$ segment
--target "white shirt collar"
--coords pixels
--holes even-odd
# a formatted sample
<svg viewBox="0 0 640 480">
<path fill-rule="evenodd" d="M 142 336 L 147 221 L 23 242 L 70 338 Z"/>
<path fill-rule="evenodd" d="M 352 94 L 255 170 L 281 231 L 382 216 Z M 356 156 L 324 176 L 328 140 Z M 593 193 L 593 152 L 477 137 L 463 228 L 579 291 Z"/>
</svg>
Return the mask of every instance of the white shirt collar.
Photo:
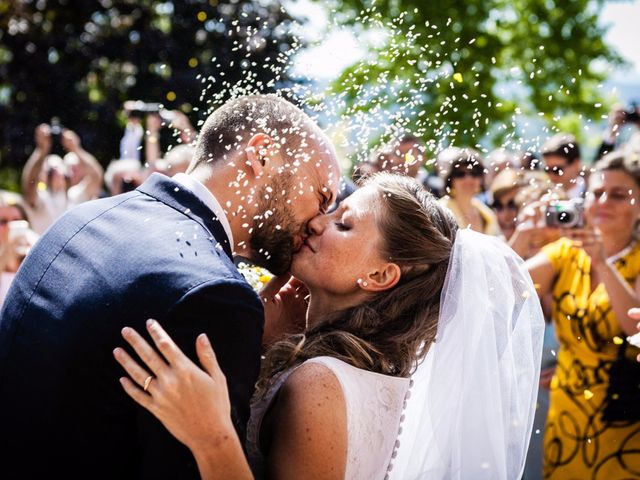
<svg viewBox="0 0 640 480">
<path fill-rule="evenodd" d="M 229 241 L 231 250 L 234 251 L 234 241 L 230 225 L 226 215 L 220 204 L 212 193 L 198 180 L 184 173 L 177 173 L 171 178 L 175 181 L 190 191 L 204 203 L 216 215 L 223 227 Z"/>
</svg>

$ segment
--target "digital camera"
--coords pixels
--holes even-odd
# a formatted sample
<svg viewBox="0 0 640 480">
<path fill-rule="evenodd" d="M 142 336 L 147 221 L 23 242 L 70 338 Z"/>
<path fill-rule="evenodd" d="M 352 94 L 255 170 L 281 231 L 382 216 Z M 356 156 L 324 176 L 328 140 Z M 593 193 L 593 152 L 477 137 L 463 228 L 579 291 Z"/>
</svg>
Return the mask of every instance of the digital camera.
<svg viewBox="0 0 640 480">
<path fill-rule="evenodd" d="M 551 227 L 572 228 L 581 228 L 585 226 L 584 217 L 584 205 L 582 199 L 571 199 L 573 200 L 558 201 L 548 206 L 546 214 L 546 224 Z"/>
<path fill-rule="evenodd" d="M 64 129 L 58 117 L 54 117 L 51 119 L 50 126 L 50 132 L 51 136 L 57 139 L 61 136 Z"/>
<path fill-rule="evenodd" d="M 163 105 L 159 103 L 151 103 L 137 100 L 135 101 L 128 101 L 124 103 L 124 108 L 129 117 L 138 118 L 144 118 L 146 115 L 155 113 L 160 115 L 163 120 L 170 122 L 175 118 L 174 112 L 170 110 L 165 109 Z"/>
</svg>

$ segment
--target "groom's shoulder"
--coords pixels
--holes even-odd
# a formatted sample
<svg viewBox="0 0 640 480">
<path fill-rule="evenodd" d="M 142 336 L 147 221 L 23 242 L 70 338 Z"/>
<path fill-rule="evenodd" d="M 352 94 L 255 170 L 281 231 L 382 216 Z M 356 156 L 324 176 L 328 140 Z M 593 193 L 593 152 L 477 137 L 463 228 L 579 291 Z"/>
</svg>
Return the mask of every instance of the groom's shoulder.
<svg viewBox="0 0 640 480">
<path fill-rule="evenodd" d="M 223 246 L 228 240 L 222 231 L 212 230 L 198 217 L 190 214 L 188 204 L 178 208 L 174 205 L 169 205 L 140 191 L 133 191 L 117 196 L 88 202 L 69 211 L 46 232 L 34 254 L 45 254 L 50 261 L 57 257 L 62 261 L 67 260 L 66 254 L 73 256 L 75 263 L 99 264 L 127 275 L 145 276 L 160 272 L 177 280 L 185 276 L 185 283 L 192 285 L 203 280 L 244 282 L 244 277 L 240 274 Z M 43 264 L 48 262 L 42 257 Z"/>
</svg>

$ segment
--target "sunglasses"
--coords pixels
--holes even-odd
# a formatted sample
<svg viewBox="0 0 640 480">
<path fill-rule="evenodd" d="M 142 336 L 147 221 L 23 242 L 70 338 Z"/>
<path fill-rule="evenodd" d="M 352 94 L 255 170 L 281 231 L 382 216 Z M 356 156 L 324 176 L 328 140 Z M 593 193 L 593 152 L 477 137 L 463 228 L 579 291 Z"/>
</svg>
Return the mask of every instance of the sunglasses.
<svg viewBox="0 0 640 480">
<path fill-rule="evenodd" d="M 451 176 L 452 179 L 460 179 L 465 177 L 470 176 L 474 178 L 482 178 L 484 174 L 483 169 L 457 169 L 452 171 Z"/>
<path fill-rule="evenodd" d="M 517 210 L 518 208 L 517 204 L 512 200 L 511 200 L 505 204 L 503 204 L 498 201 L 492 202 L 494 203 L 490 206 L 494 211 L 501 212 L 501 211 L 506 209 L 511 210 Z"/>
<path fill-rule="evenodd" d="M 567 166 L 563 167 L 557 166 L 550 167 L 552 166 L 545 166 L 544 168 L 545 172 L 555 175 L 561 175 L 564 173 L 564 169 Z"/>
</svg>

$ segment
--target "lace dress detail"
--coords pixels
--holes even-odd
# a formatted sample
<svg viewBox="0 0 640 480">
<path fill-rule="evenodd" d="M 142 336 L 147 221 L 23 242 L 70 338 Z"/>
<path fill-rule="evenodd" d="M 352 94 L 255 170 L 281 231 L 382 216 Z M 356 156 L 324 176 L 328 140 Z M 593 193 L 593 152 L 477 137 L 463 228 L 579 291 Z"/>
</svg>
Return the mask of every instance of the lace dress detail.
<svg viewBox="0 0 640 480">
<path fill-rule="evenodd" d="M 348 446 L 345 478 L 351 480 L 384 479 L 395 448 L 404 402 L 409 386 L 410 379 L 388 376 L 356 368 L 340 360 L 330 357 L 319 357 L 308 360 L 299 366 L 276 375 L 266 393 L 262 398 L 254 400 L 247 432 L 247 453 L 256 478 L 264 478 L 264 459 L 259 447 L 259 437 L 262 420 L 278 392 L 293 371 L 306 363 L 318 363 L 331 370 L 339 381 L 345 398 L 348 428 Z"/>
</svg>

